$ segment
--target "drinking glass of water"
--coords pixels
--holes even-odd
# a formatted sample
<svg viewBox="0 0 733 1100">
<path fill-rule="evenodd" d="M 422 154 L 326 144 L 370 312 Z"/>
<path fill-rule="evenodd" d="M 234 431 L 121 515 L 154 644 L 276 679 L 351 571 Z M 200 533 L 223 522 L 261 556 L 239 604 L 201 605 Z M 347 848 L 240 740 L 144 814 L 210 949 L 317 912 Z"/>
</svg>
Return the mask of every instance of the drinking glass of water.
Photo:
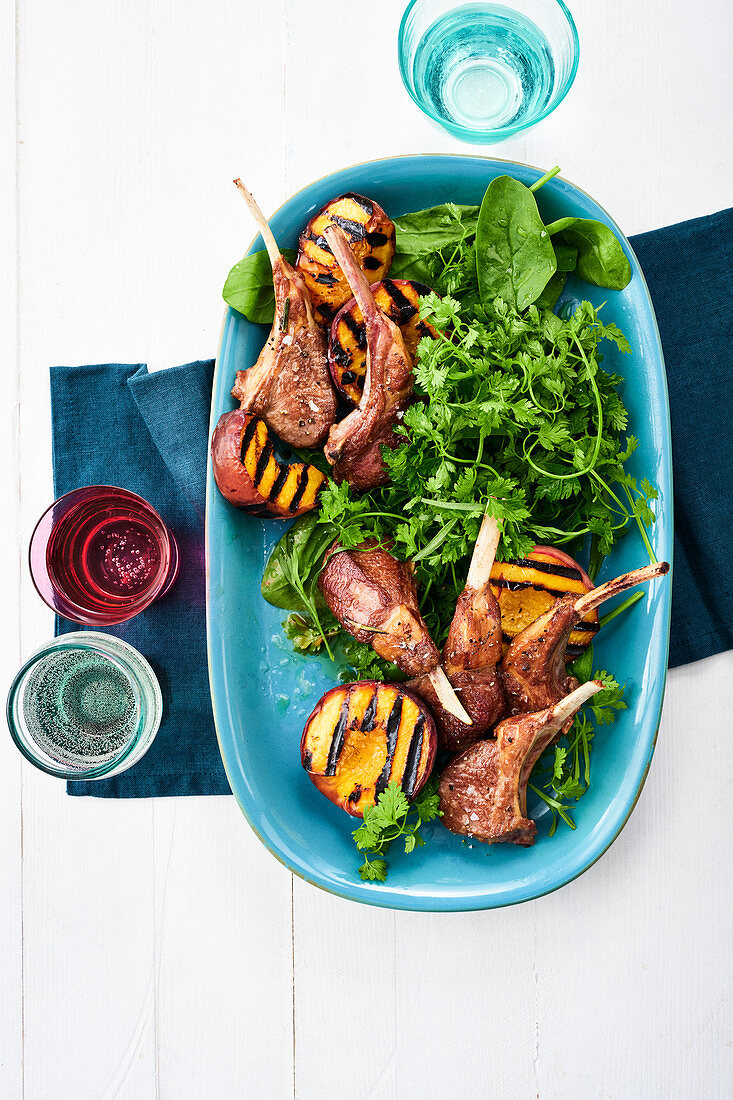
<svg viewBox="0 0 733 1100">
<path fill-rule="evenodd" d="M 163 711 L 160 686 L 148 662 L 130 644 L 109 635 L 91 631 L 63 634 L 34 654 L 19 671 L 11 686 L 7 703 L 7 720 L 13 740 L 26 758 L 37 767 L 52 775 L 70 780 L 88 780 L 108 778 L 131 767 L 148 750 L 157 732 Z"/>
<path fill-rule="evenodd" d="M 505 139 L 545 118 L 565 97 L 576 75 L 579 55 L 578 35 L 572 18 L 562 0 L 513 0 L 510 5 L 488 2 L 458 3 L 447 0 L 411 0 L 401 22 L 398 44 L 400 72 L 407 91 L 423 112 L 461 140 L 477 143 L 494 143 Z"/>
</svg>

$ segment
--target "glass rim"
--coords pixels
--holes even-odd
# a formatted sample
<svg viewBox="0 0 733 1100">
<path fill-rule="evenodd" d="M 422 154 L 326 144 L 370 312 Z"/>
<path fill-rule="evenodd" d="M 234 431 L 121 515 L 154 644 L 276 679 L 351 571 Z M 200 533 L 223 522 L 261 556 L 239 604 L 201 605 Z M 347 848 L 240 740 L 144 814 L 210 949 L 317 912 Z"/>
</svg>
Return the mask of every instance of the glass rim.
<svg viewBox="0 0 733 1100">
<path fill-rule="evenodd" d="M 11 737 L 16 747 L 33 766 L 51 776 L 69 781 L 91 781 L 109 776 L 125 769 L 121 767 L 143 740 L 147 741 L 145 752 L 157 734 L 163 710 L 162 693 L 158 679 L 148 660 L 130 644 L 115 636 L 92 630 L 71 631 L 57 636 L 34 651 L 13 677 L 6 700 L 6 720 Z M 14 710 L 18 689 L 29 671 L 44 657 L 55 650 L 65 648 L 87 649 L 102 655 L 118 668 L 130 682 L 140 716 L 138 727 L 120 753 L 100 765 L 82 769 L 55 767 L 36 756 L 17 731 Z M 146 687 L 152 695 L 152 707 L 146 714 L 143 703 L 147 694 Z M 116 647 L 122 653 L 114 653 Z"/>
<path fill-rule="evenodd" d="M 397 38 L 398 66 L 403 86 L 420 111 L 441 127 L 454 135 L 464 135 L 467 143 L 484 144 L 509 138 L 541 122 L 559 106 L 567 95 L 574 82 L 578 70 L 580 54 L 580 41 L 576 25 L 572 15 L 564 0 L 549 0 L 559 8 L 567 23 L 570 33 L 572 53 L 572 60 L 568 74 L 558 90 L 541 112 L 529 120 L 498 127 L 492 130 L 478 131 L 448 121 L 440 116 L 419 99 L 413 90 L 412 83 L 406 69 L 404 43 L 408 18 L 412 11 L 426 0 L 409 0 L 401 18 Z M 503 6 L 511 8 L 511 2 Z"/>
<path fill-rule="evenodd" d="M 80 486 L 68 491 L 57 498 L 43 511 L 35 524 L 29 541 L 27 558 L 30 577 L 36 592 L 45 604 L 56 614 L 80 625 L 100 628 L 118 625 L 129 620 L 145 610 L 171 587 L 177 577 L 180 563 L 180 555 L 175 537 L 157 510 L 143 497 L 126 487 L 104 483 Z M 102 616 L 93 618 L 86 609 L 64 594 L 63 598 L 72 610 L 79 613 L 79 618 L 73 619 L 49 601 L 39 585 L 33 563 L 33 553 L 35 541 L 41 527 L 55 507 L 72 497 L 92 490 L 109 490 L 124 494 L 143 505 L 154 515 L 164 533 L 170 561 L 168 572 L 145 592 L 139 604 L 127 609 L 121 617 L 111 620 Z M 56 586 L 47 571 L 50 588 L 55 590 Z"/>
</svg>

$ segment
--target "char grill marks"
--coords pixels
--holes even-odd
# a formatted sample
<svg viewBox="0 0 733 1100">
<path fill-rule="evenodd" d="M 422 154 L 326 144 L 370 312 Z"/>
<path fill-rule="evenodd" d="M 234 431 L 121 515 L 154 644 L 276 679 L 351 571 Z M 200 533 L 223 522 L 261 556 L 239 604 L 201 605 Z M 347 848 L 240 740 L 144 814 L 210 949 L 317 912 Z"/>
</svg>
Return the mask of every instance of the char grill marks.
<svg viewBox="0 0 733 1100">
<path fill-rule="evenodd" d="M 449 830 L 487 843 L 508 842 L 524 846 L 533 844 L 536 833 L 536 823 L 527 817 L 526 790 L 530 774 L 539 757 L 566 723 L 571 722 L 580 705 L 604 687 L 600 681 L 592 681 L 579 687 L 554 706 L 535 713 L 506 718 L 496 726 L 496 740 L 476 742 L 454 759 L 442 773 L 439 788 L 442 822 Z"/>
<path fill-rule="evenodd" d="M 247 471 L 252 473 L 253 484 L 262 498 L 279 509 L 283 515 L 296 516 L 301 509 L 308 510 L 314 506 L 317 494 L 326 478 L 314 467 L 302 462 L 288 462 L 280 459 L 276 453 L 276 445 L 263 420 L 251 416 L 243 432 L 240 455 L 242 464 Z"/>
<path fill-rule="evenodd" d="M 430 704 L 435 718 L 441 747 L 454 752 L 461 750 L 489 731 L 505 712 L 505 698 L 501 679 L 496 668 L 502 653 L 501 617 L 497 601 L 491 590 L 490 577 L 500 535 L 499 527 L 495 519 L 485 516 L 472 557 L 466 584 L 459 598 L 443 652 L 444 668 L 455 691 L 472 720 L 471 725 L 465 724 L 441 706 L 431 683 L 423 676 L 408 685 Z"/>
<path fill-rule="evenodd" d="M 331 224 L 325 228 L 324 232 L 333 253 L 341 267 L 363 316 L 367 343 L 365 383 L 358 407 L 339 423 L 331 427 L 324 451 L 334 470 L 334 479 L 338 482 L 345 480 L 356 489 L 365 490 L 387 482 L 388 473 L 381 454 L 382 445 L 393 448 L 399 445 L 400 437 L 394 431 L 412 397 L 413 373 L 411 357 L 407 351 L 399 328 L 379 309 L 371 292 L 368 280 L 357 263 L 342 230 Z"/>
<path fill-rule="evenodd" d="M 580 568 L 570 558 L 565 565 L 551 547 L 535 546 L 528 558 L 514 559 L 496 563 L 492 570 L 491 584 L 499 603 L 502 619 L 503 641 L 508 645 L 517 634 L 551 607 L 560 598 L 569 593 L 580 596 L 594 587 Z M 577 624 L 569 639 L 565 658 L 571 660 L 582 654 L 599 628 L 598 613 L 593 611 Z"/>
<path fill-rule="evenodd" d="M 231 503 L 256 515 L 285 518 L 293 518 L 315 507 L 318 493 L 326 479 L 316 467 L 293 459 L 292 454 L 286 454 L 280 442 L 269 429 L 264 420 L 250 413 L 236 409 L 222 415 L 212 436 L 212 470 L 219 490 Z"/>
<path fill-rule="evenodd" d="M 370 282 L 377 282 L 385 276 L 391 264 L 395 249 L 395 227 L 382 208 L 371 200 L 355 193 L 346 193 L 328 202 L 308 223 L 299 237 L 299 249 L 296 265 L 303 277 L 313 303 L 316 320 L 322 325 L 329 325 L 337 311 L 351 296 L 349 285 L 333 254 L 325 233 L 328 225 L 336 225 L 346 236 L 359 265 L 367 274 Z"/>
<path fill-rule="evenodd" d="M 275 300 L 275 316 L 271 332 L 257 362 L 247 370 L 238 372 L 232 394 L 240 403 L 242 409 L 259 415 L 285 441 L 295 447 L 315 447 L 322 443 L 335 419 L 336 400 L 326 356 L 326 337 L 314 319 L 310 296 L 301 274 L 283 258 L 268 224 L 254 199 L 238 179 L 237 185 L 257 223 L 266 245 L 272 265 Z"/>
<path fill-rule="evenodd" d="M 390 782 L 398 782 L 408 799 L 414 797 L 429 776 L 436 749 L 436 735 L 432 718 L 423 703 L 398 685 L 363 681 L 331 689 L 323 696 L 306 723 L 301 744 L 301 760 L 312 781 L 323 794 L 354 816 L 360 816 L 366 806 L 373 804 Z"/>
<path fill-rule="evenodd" d="M 361 399 L 366 371 L 367 340 L 362 315 L 354 298 L 346 302 L 334 319 L 330 330 L 328 352 L 331 373 L 338 391 L 352 405 L 357 405 Z M 436 330 L 428 322 L 421 320 L 419 313 L 419 299 L 430 292 L 430 288 L 419 282 L 385 279 L 371 285 L 371 291 L 377 305 L 400 329 L 407 352 L 414 359 L 418 343 L 425 336 L 437 336 Z"/>
<path fill-rule="evenodd" d="M 567 595 L 558 600 L 552 607 L 517 635 L 509 646 L 501 665 L 502 677 L 511 714 L 528 713 L 552 706 L 576 686 L 578 682 L 566 672 L 565 658 L 568 639 L 572 631 L 576 629 L 582 617 L 606 600 L 633 586 L 666 574 L 670 567 L 665 561 L 627 573 L 579 597 Z"/>
</svg>

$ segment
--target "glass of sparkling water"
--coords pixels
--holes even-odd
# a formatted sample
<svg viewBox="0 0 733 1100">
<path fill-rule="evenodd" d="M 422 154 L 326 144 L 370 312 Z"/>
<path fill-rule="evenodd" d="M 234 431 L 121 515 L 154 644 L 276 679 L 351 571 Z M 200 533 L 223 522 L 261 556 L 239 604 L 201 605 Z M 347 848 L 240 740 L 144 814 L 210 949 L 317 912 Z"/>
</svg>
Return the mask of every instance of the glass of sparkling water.
<svg viewBox="0 0 733 1100">
<path fill-rule="evenodd" d="M 407 91 L 423 112 L 461 140 L 476 143 L 495 143 L 516 134 L 546 117 L 565 97 L 575 78 L 579 56 L 579 41 L 574 21 L 562 0 L 514 0 L 509 4 L 487 2 L 457 3 L 450 0 L 411 0 L 402 18 L 398 42 L 400 72 Z"/>
<path fill-rule="evenodd" d="M 91 630 L 63 634 L 37 651 L 18 672 L 11 686 L 7 703 L 7 720 L 14 742 L 28 760 L 43 771 L 66 780 L 92 780 L 111 777 L 131 767 L 147 752 L 158 730 L 162 712 L 162 695 L 152 667 L 132 646 L 115 637 Z"/>
</svg>

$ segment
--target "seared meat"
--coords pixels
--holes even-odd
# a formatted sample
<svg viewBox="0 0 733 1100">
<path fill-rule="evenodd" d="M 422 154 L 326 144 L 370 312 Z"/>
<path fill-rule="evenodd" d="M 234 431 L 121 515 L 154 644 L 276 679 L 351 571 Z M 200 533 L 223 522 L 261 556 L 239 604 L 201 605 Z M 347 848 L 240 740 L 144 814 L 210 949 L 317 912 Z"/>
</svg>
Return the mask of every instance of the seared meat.
<svg viewBox="0 0 733 1100">
<path fill-rule="evenodd" d="M 668 563 L 662 562 L 627 573 L 579 597 L 567 595 L 558 600 L 552 607 L 517 635 L 511 643 L 502 661 L 501 672 L 511 714 L 529 713 L 554 705 L 577 685 L 577 681 L 568 675 L 565 663 L 565 653 L 569 636 L 583 616 L 606 600 L 633 586 L 666 574 L 669 569 Z"/>
<path fill-rule="evenodd" d="M 257 362 L 247 370 L 238 372 L 232 394 L 240 403 L 242 410 L 258 414 L 281 439 L 296 448 L 314 448 L 323 442 L 335 418 L 336 398 L 327 361 L 326 337 L 314 318 L 312 304 L 302 276 L 282 256 L 267 222 L 252 196 L 239 179 L 235 181 L 260 229 L 271 260 L 275 298 L 275 316 L 271 332 Z"/>
<path fill-rule="evenodd" d="M 347 632 L 359 641 L 370 644 L 378 655 L 395 664 L 403 671 L 413 676 L 423 673 L 430 678 L 443 705 L 470 725 L 470 719 L 458 701 L 440 666 L 440 654 L 430 636 L 419 612 L 416 590 L 410 569 L 372 539 L 355 549 L 343 550 L 336 543 L 330 548 L 318 583 L 329 608 Z"/>
<path fill-rule="evenodd" d="M 490 576 L 500 536 L 499 526 L 494 518 L 485 516 L 473 554 L 465 587 L 459 597 L 443 653 L 444 667 L 451 683 L 472 720 L 470 727 L 441 707 L 432 684 L 424 675 L 407 685 L 429 703 L 435 717 L 441 747 L 453 752 L 460 751 L 490 730 L 504 713 L 506 704 L 502 682 L 496 667 L 502 656 L 501 617 L 497 601 L 490 588 Z"/>
<path fill-rule="evenodd" d="M 324 449 L 327 458 L 334 468 L 334 478 L 338 482 L 345 480 L 354 488 L 365 490 L 385 483 L 390 478 L 381 453 L 382 446 L 396 448 L 401 440 L 394 430 L 411 400 L 413 383 L 413 365 L 399 328 L 376 305 L 367 279 L 357 262 L 341 229 L 333 224 L 324 228 L 324 234 L 346 277 L 363 316 L 367 342 L 366 373 L 364 387 L 358 407 L 331 429 Z"/>
<path fill-rule="evenodd" d="M 342 307 L 332 322 L 329 338 L 328 359 L 335 386 L 352 407 L 359 403 L 362 394 L 366 369 L 367 341 L 361 312 L 355 299 L 351 298 Z M 371 291 L 377 305 L 400 329 L 408 354 L 414 359 L 419 340 L 427 336 L 438 338 L 438 332 L 430 323 L 421 319 L 419 312 L 419 298 L 432 292 L 428 286 L 416 281 L 384 279 L 380 282 L 371 282 Z"/>
<path fill-rule="evenodd" d="M 443 653 L 445 666 L 450 678 L 454 672 L 481 669 L 498 665 L 502 655 L 502 638 L 500 609 L 490 586 L 490 576 L 500 536 L 500 527 L 493 517 L 485 516 L 474 549 L 465 586 L 458 600 Z"/>
<path fill-rule="evenodd" d="M 431 679 L 426 674 L 407 682 L 405 686 L 426 701 L 435 719 L 440 747 L 452 753 L 459 752 L 493 729 L 497 722 L 506 712 L 506 698 L 501 677 L 496 666 L 488 666 L 482 669 L 462 671 L 450 674 L 449 681 L 464 709 L 471 719 L 471 725 L 467 724 L 444 707 L 441 703 Z"/>
<path fill-rule="evenodd" d="M 539 757 L 564 725 L 572 720 L 580 705 L 604 687 L 600 681 L 592 681 L 581 686 L 554 706 L 535 713 L 503 719 L 496 728 L 496 740 L 477 742 L 453 760 L 442 773 L 439 788 L 443 825 L 454 833 L 465 834 L 485 843 L 508 842 L 525 846 L 533 844 L 537 830 L 534 821 L 527 817 L 526 790 L 530 774 Z"/>
</svg>

